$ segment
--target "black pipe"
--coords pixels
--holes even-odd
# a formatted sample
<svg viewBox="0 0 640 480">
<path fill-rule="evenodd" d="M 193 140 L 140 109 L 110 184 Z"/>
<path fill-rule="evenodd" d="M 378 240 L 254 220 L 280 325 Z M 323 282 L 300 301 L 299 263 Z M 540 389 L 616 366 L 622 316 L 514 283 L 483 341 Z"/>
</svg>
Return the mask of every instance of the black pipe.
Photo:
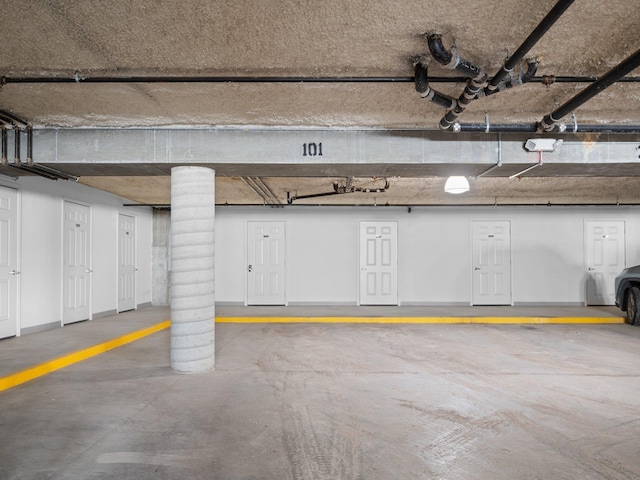
<svg viewBox="0 0 640 480">
<path fill-rule="evenodd" d="M 470 78 L 475 78 L 483 75 L 483 69 L 477 66 L 471 62 L 460 57 L 457 52 L 455 54 L 450 51 L 445 49 L 442 40 L 441 35 L 437 34 L 429 34 L 427 38 L 429 50 L 436 61 L 447 68 L 455 70 Z"/>
<path fill-rule="evenodd" d="M 28 125 L 26 131 L 27 129 L 27 157 L 26 161 L 29 166 L 33 166 L 33 130 L 31 125 Z"/>
<path fill-rule="evenodd" d="M 495 90 L 502 80 L 509 74 L 528 52 L 560 17 L 568 8 L 572 4 L 574 0 L 559 0 L 556 4 L 536 27 L 522 44 L 507 61 L 500 71 L 490 80 L 486 90 Z"/>
<path fill-rule="evenodd" d="M 44 165 L 34 164 L 30 166 L 23 165 L 23 169 L 35 172 L 39 172 L 47 174 L 56 177 L 56 179 L 68 180 L 72 180 L 76 182 L 79 180 L 79 177 L 62 171 L 57 169 L 46 166 Z"/>
<path fill-rule="evenodd" d="M 538 126 L 536 123 L 526 124 L 490 124 L 489 126 L 482 124 L 459 124 L 461 132 L 506 133 L 534 133 L 538 131 Z M 553 132 L 556 134 L 578 134 L 585 133 L 640 134 L 640 125 L 634 124 L 625 125 L 625 124 L 586 124 L 582 125 L 578 125 L 576 130 L 571 129 L 561 132 Z"/>
<path fill-rule="evenodd" d="M 8 134 L 6 126 L 2 125 L 1 127 L 0 125 L 1 131 L 1 164 L 5 167 L 8 163 Z"/>
<path fill-rule="evenodd" d="M 249 76 L 240 77 L 184 76 L 141 76 L 139 77 L 95 77 L 81 78 L 79 83 L 74 78 L 60 77 L 4 77 L 5 84 L 19 84 L 100 83 L 235 83 L 415 83 L 415 78 L 410 76 L 394 77 L 275 77 Z M 530 82 L 537 83 L 592 83 L 598 77 L 586 76 L 565 76 L 545 75 L 531 78 Z M 462 83 L 467 81 L 469 77 L 455 76 L 436 76 L 428 78 L 430 83 Z M 621 77 L 617 82 L 640 83 L 640 76 Z M 5 117 L 6 123 L 15 123 Z M 27 124 L 28 122 L 20 120 L 19 123 Z M 2 113 L 0 110 L 0 120 L 2 120 Z"/>
<path fill-rule="evenodd" d="M 596 81 L 573 97 L 551 113 L 545 116 L 539 124 L 538 130 L 548 132 L 553 131 L 558 121 L 565 116 L 613 84 L 620 78 L 632 71 L 640 65 L 640 49 L 639 49 Z"/>
<path fill-rule="evenodd" d="M 37 170 L 32 167 L 29 167 L 25 165 L 22 165 L 10 164 L 10 167 L 23 171 L 24 171 L 52 180 L 57 181 L 58 179 L 59 178 L 54 175 L 46 172 L 41 172 Z"/>
<path fill-rule="evenodd" d="M 21 133 L 19 128 L 16 124 L 16 126 L 14 126 L 14 162 L 16 166 L 20 166 L 21 164 L 20 153 L 20 135 Z"/>
<path fill-rule="evenodd" d="M 13 125 L 20 125 L 25 126 L 29 123 L 25 121 L 14 115 L 2 110 L 0 110 L 0 122 Z"/>
<path fill-rule="evenodd" d="M 488 90 L 486 87 L 482 93 L 482 94 L 488 96 L 510 88 L 528 83 L 534 76 L 537 70 L 538 63 L 534 60 L 530 60 L 528 63 L 528 67 L 526 71 L 521 70 L 516 78 L 510 78 L 507 80 L 502 82 L 493 90 Z"/>
<path fill-rule="evenodd" d="M 436 91 L 429 86 L 427 65 L 422 63 L 416 63 L 415 68 L 415 90 L 420 94 L 422 98 L 425 98 L 442 107 L 449 109 L 456 107 L 456 100 L 449 96 Z"/>
</svg>

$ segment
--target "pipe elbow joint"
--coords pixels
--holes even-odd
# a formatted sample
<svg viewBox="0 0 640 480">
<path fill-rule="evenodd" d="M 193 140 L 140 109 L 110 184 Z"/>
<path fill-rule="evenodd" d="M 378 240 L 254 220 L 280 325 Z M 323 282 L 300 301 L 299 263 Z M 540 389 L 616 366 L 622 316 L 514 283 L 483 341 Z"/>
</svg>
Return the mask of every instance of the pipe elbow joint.
<svg viewBox="0 0 640 480">
<path fill-rule="evenodd" d="M 428 34 L 427 37 L 427 41 L 430 53 L 436 61 L 442 65 L 447 66 L 452 62 L 454 55 L 450 50 L 446 50 L 442 42 L 442 38 L 440 34 Z"/>
<path fill-rule="evenodd" d="M 418 93 L 422 94 L 428 92 L 429 88 L 428 79 L 428 73 L 427 66 L 421 63 L 417 63 L 415 66 L 415 89 Z"/>
<path fill-rule="evenodd" d="M 527 83 L 534 77 L 538 67 L 538 61 L 534 59 L 527 61 L 527 71 L 521 71 L 519 75 L 519 80 L 521 84 Z"/>
</svg>

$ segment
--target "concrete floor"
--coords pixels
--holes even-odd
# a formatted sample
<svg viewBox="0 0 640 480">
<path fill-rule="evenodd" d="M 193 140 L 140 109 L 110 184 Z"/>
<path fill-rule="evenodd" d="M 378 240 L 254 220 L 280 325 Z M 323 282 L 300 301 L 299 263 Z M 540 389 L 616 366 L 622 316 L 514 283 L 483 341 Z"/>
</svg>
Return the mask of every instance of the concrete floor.
<svg viewBox="0 0 640 480">
<path fill-rule="evenodd" d="M 445 480 L 492 479 L 640 479 L 640 328 L 622 324 L 603 325 L 237 324 L 216 325 L 216 371 L 200 375 L 176 375 L 169 368 L 169 330 L 165 330 L 0 393 L 0 480 L 106 479 L 438 479 Z M 0 342 L 0 377 L 31 363 L 76 350 L 168 319 L 168 309 L 154 307 Z"/>
</svg>

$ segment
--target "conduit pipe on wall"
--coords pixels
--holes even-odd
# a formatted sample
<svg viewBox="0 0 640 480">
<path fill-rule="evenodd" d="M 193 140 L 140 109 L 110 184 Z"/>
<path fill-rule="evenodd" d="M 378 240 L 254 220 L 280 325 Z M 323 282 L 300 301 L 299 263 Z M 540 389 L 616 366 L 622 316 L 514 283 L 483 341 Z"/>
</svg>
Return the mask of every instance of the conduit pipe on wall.
<svg viewBox="0 0 640 480">
<path fill-rule="evenodd" d="M 640 66 L 640 49 L 616 66 L 599 79 L 584 89 L 551 113 L 545 116 L 537 126 L 537 130 L 541 132 L 550 132 L 555 131 L 559 120 L 610 86 L 625 75 Z"/>
</svg>

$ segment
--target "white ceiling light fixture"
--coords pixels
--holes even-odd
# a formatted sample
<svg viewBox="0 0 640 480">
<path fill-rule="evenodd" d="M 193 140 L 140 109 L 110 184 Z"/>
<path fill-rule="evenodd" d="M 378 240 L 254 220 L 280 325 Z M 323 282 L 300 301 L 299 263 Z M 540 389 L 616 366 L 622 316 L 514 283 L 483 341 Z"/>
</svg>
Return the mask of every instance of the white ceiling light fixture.
<svg viewBox="0 0 640 480">
<path fill-rule="evenodd" d="M 444 191 L 447 193 L 456 194 L 460 194 L 469 191 L 469 183 L 466 177 L 462 176 L 450 176 L 447 180 L 445 184 Z"/>
</svg>

